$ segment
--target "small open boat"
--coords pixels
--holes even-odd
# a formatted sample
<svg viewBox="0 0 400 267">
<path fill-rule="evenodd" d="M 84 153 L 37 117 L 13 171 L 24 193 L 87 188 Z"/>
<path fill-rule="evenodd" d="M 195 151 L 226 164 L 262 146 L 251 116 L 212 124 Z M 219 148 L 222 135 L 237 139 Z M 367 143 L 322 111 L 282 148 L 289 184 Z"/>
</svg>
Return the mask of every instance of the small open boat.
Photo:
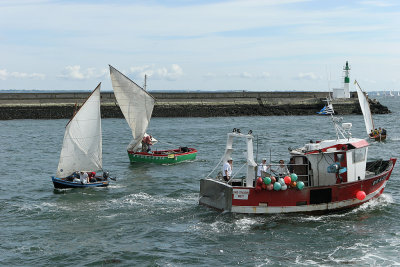
<svg viewBox="0 0 400 267">
<path fill-rule="evenodd" d="M 130 162 L 145 162 L 165 164 L 171 164 L 189 160 L 194 160 L 196 157 L 197 150 L 193 148 L 188 148 L 184 147 L 184 148 L 175 149 L 171 150 L 165 150 L 146 152 L 138 152 L 128 151 L 129 159 L 130 157 Z"/>
<path fill-rule="evenodd" d="M 188 160 L 195 160 L 197 153 L 197 149 L 182 147 L 175 149 L 150 152 L 145 148 L 145 144 L 142 143 L 143 138 L 149 136 L 146 132 L 153 110 L 155 103 L 154 97 L 141 87 L 110 65 L 110 74 L 115 97 L 128 124 L 131 129 L 133 138 L 127 148 L 128 155 L 131 163 L 138 162 L 157 163 L 166 164 L 175 163 Z M 151 142 L 154 144 L 158 141 L 151 136 Z"/>
<path fill-rule="evenodd" d="M 336 131 L 337 139 L 319 141 L 315 143 L 309 143 L 298 149 L 290 149 L 291 164 L 288 169 L 293 172 L 281 178 L 272 176 L 264 177 L 256 177 L 256 165 L 253 154 L 253 135 L 234 132 L 229 133 L 224 155 L 217 166 L 231 158 L 234 139 L 244 139 L 247 145 L 247 153 L 243 153 L 246 157 L 244 166 L 247 166 L 247 174 L 243 177 L 237 179 L 234 174 L 229 181 L 224 181 L 219 174 L 214 178 L 210 177 L 211 173 L 200 181 L 200 193 L 199 204 L 214 208 L 218 210 L 237 213 L 256 213 L 260 214 L 306 212 L 325 212 L 356 207 L 380 196 L 383 192 L 396 162 L 395 157 L 388 160 L 378 160 L 367 162 L 368 143 L 365 139 L 352 138 L 350 133 L 351 123 L 344 123 L 340 126 L 340 119 L 332 117 Z M 338 138 L 340 133 L 343 138 Z"/>
<path fill-rule="evenodd" d="M 91 174 L 95 172 L 102 171 L 102 143 L 101 124 L 100 101 L 100 83 L 80 108 L 66 125 L 65 134 L 56 176 L 51 177 L 55 188 L 73 188 L 96 187 L 104 187 L 109 185 L 108 173 L 104 172 L 102 176 L 95 176 L 87 182 L 77 178 L 75 173 L 82 172 Z"/>
<path fill-rule="evenodd" d="M 365 123 L 367 133 L 369 137 L 369 139 L 377 141 L 382 141 L 386 140 L 386 134 L 383 134 L 375 129 L 374 121 L 373 120 L 369 102 L 367 94 L 363 92 L 357 81 L 353 82 L 355 83 L 357 89 L 357 93 L 359 101 L 360 107 L 362 111 Z"/>
</svg>

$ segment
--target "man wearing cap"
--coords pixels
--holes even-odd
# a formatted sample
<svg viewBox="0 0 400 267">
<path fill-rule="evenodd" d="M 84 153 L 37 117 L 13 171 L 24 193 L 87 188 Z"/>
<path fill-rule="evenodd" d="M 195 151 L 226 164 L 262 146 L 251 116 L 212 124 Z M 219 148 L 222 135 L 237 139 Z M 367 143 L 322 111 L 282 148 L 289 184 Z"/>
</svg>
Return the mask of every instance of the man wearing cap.
<svg viewBox="0 0 400 267">
<path fill-rule="evenodd" d="M 231 179 L 232 171 L 232 165 L 233 161 L 232 158 L 228 158 L 227 160 L 228 161 L 224 163 L 223 168 L 223 177 L 225 181 L 229 181 Z"/>
<path fill-rule="evenodd" d="M 268 159 L 264 158 L 262 159 L 262 163 L 258 165 L 257 172 L 257 177 L 264 177 L 266 174 L 269 167 L 266 162 L 267 160 Z"/>
</svg>

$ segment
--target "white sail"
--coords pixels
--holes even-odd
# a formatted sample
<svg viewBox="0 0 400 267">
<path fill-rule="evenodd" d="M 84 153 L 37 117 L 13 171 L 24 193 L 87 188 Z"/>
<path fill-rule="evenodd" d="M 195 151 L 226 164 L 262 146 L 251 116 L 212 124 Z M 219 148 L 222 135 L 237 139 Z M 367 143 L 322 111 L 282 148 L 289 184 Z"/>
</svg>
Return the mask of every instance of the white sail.
<svg viewBox="0 0 400 267">
<path fill-rule="evenodd" d="M 140 145 L 143 137 L 146 131 L 151 117 L 155 102 L 155 99 L 141 87 L 110 65 L 110 74 L 115 97 L 126 120 L 131 128 L 133 139 L 128 146 L 128 150 L 132 150 Z"/>
<path fill-rule="evenodd" d="M 366 129 L 368 136 L 371 132 L 371 130 L 374 130 L 374 123 L 373 121 L 369 103 L 368 101 L 368 97 L 366 95 L 361 89 L 356 80 L 355 82 L 357 89 L 357 93 L 359 101 L 360 106 L 362 111 L 365 123 Z"/>
<path fill-rule="evenodd" d="M 57 173 L 57 177 L 62 178 L 66 177 L 77 171 L 95 171 L 102 170 L 102 143 L 101 124 L 100 101 L 100 83 L 78 111 L 68 123 L 66 127 Z"/>
<path fill-rule="evenodd" d="M 328 104 L 326 110 L 327 115 L 335 114 L 334 113 L 333 105 L 332 104 Z"/>
</svg>

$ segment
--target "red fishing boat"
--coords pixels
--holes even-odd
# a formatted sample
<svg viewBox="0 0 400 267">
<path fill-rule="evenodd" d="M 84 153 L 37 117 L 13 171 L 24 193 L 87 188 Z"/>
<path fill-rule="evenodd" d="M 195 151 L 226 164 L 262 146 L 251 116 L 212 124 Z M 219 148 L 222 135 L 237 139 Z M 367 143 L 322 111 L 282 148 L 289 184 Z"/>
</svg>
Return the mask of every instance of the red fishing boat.
<svg viewBox="0 0 400 267">
<path fill-rule="evenodd" d="M 225 153 L 217 166 L 231 158 L 233 150 L 233 143 L 235 139 L 245 139 L 247 146 L 246 160 L 247 174 L 241 178 L 235 178 L 235 174 L 227 182 L 218 175 L 214 179 L 209 176 L 200 181 L 200 194 L 199 203 L 222 211 L 238 213 L 275 213 L 316 212 L 331 211 L 355 207 L 380 196 L 383 192 L 396 162 L 395 157 L 385 160 L 367 161 L 368 148 L 369 144 L 365 139 L 351 138 L 351 123 L 344 123 L 340 125 L 341 119 L 332 117 L 336 131 L 336 139 L 311 142 L 300 148 L 290 150 L 291 164 L 290 169 L 292 173 L 288 173 L 282 178 L 272 172 L 264 177 L 257 177 L 255 170 L 257 166 L 254 160 L 253 151 L 253 136 L 249 134 L 243 134 L 236 132 L 228 133 L 228 138 Z"/>
</svg>

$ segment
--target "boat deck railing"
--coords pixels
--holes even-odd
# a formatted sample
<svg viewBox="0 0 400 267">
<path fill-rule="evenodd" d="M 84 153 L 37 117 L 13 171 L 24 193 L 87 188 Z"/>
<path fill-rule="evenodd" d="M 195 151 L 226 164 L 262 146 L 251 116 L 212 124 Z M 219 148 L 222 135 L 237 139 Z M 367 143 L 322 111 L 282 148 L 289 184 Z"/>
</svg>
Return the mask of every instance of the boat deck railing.
<svg viewBox="0 0 400 267">
<path fill-rule="evenodd" d="M 308 164 L 286 164 L 287 169 L 289 173 L 279 174 L 277 171 L 277 167 L 281 165 L 279 164 L 269 164 L 267 165 L 268 169 L 266 173 L 263 174 L 263 177 L 268 177 L 273 176 L 278 179 L 283 178 L 287 175 L 291 175 L 289 174 L 294 173 L 297 175 L 298 179 L 297 181 L 302 181 L 306 187 L 311 185 L 311 178 L 312 180 L 311 174 L 309 171 L 310 167 L 308 162 Z M 242 177 L 234 177 L 232 183 L 232 185 L 237 186 L 245 186 L 246 177 L 244 176 L 240 176 Z M 222 172 L 221 172 L 217 175 L 216 179 L 218 180 L 222 180 Z M 255 180 L 252 185 L 255 186 Z M 257 176 L 256 174 L 256 178 L 257 180 Z"/>
<path fill-rule="evenodd" d="M 295 173 L 298 177 L 298 181 L 301 181 L 307 186 L 311 184 L 311 176 L 309 171 L 310 167 L 308 162 L 307 164 L 285 164 L 286 167 L 289 174 Z M 281 165 L 279 164 L 269 164 L 268 167 L 268 171 L 270 171 L 269 173 L 267 172 L 268 175 L 272 175 L 276 177 L 277 178 L 282 178 L 287 175 L 289 175 L 287 173 L 281 174 L 277 173 L 277 168 Z"/>
</svg>

